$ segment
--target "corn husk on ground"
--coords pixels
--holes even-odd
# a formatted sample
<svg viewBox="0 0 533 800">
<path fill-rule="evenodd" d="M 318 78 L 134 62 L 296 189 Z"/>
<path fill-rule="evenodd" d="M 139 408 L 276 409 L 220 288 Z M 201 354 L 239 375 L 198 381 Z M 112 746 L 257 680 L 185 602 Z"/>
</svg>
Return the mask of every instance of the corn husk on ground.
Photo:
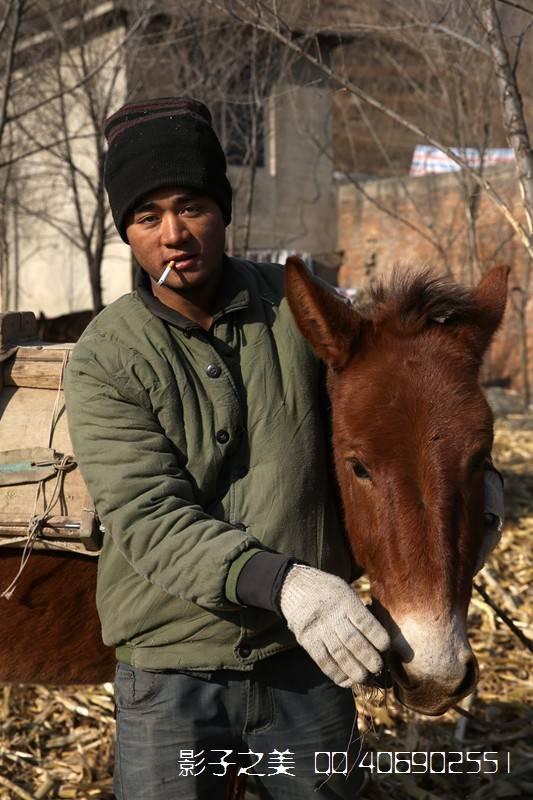
<svg viewBox="0 0 533 800">
<path fill-rule="evenodd" d="M 438 719 L 427 718 L 405 710 L 390 697 L 356 697 L 364 748 L 374 755 L 374 771 L 367 770 L 367 781 L 361 796 L 366 800 L 422 800 L 466 798 L 473 800 L 533 797 L 533 687 L 531 654 L 477 593 L 473 595 L 469 624 L 471 641 L 480 664 L 480 680 L 475 694 L 461 703 L 472 716 L 467 719 L 453 710 Z M 3 685 L 0 696 L 0 800 L 38 800 L 42 798 L 98 798 L 111 800 L 114 725 L 112 686 L 56 688 Z M 507 522 L 501 543 L 478 578 L 496 602 L 529 638 L 533 638 L 531 625 L 533 570 L 530 556 L 533 531 L 533 416 L 512 415 L 497 423 L 494 459 L 506 477 Z M 376 769 L 378 751 L 385 753 L 445 753 L 449 770 L 450 753 L 463 753 L 462 773 L 388 774 L 389 756 L 379 756 L 380 774 Z M 482 760 L 479 774 L 476 761 L 466 762 L 466 753 L 498 753 L 498 772 L 492 772 L 495 763 Z M 436 755 L 433 766 L 440 771 L 442 762 Z M 423 767 L 424 755 L 416 759 Z"/>
</svg>

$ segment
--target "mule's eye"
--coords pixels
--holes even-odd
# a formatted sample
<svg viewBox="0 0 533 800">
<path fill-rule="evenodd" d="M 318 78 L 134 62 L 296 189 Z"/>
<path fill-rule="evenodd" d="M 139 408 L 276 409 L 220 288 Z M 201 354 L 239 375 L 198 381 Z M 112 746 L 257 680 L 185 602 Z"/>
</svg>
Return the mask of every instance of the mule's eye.
<svg viewBox="0 0 533 800">
<path fill-rule="evenodd" d="M 479 470 L 484 467 L 485 463 L 488 459 L 487 452 L 484 450 L 473 455 L 470 460 L 469 465 L 471 471 L 475 472 Z"/>
<path fill-rule="evenodd" d="M 348 461 L 352 466 L 354 473 L 358 479 L 370 479 L 370 473 L 362 463 L 358 459 L 354 458 L 349 458 Z"/>
</svg>

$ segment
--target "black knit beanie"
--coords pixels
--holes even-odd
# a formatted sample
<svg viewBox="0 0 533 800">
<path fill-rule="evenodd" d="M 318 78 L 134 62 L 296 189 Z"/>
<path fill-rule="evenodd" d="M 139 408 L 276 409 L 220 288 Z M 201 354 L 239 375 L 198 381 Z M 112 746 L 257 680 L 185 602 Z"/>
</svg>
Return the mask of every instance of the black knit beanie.
<svg viewBox="0 0 533 800">
<path fill-rule="evenodd" d="M 106 120 L 104 130 L 108 145 L 104 171 L 104 180 L 115 224 L 123 240 L 127 242 L 125 224 L 127 215 L 147 193 L 166 186 L 177 186 L 195 189 L 212 197 L 220 205 L 226 226 L 231 220 L 232 190 L 226 174 L 226 160 L 219 141 L 212 127 L 212 119 L 208 108 L 200 102 L 188 97 L 168 97 L 125 105 Z"/>
</svg>

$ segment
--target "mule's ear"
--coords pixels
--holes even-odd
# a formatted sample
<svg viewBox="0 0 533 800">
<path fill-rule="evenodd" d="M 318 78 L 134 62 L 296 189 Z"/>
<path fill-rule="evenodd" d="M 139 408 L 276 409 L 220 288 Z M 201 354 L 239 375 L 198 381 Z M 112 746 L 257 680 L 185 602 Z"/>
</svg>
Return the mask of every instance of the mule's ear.
<svg viewBox="0 0 533 800">
<path fill-rule="evenodd" d="M 350 360 L 361 322 L 361 317 L 355 310 L 315 281 L 299 258 L 292 256 L 287 259 L 285 270 L 285 278 L 286 294 L 289 305 L 299 329 L 317 355 L 330 367 L 336 370 L 342 369 Z"/>
<path fill-rule="evenodd" d="M 473 299 L 476 305 L 474 343 L 477 354 L 481 358 L 502 321 L 506 305 L 508 276 L 510 272 L 510 267 L 506 265 L 501 265 L 493 268 L 486 273 L 473 291 Z"/>
</svg>

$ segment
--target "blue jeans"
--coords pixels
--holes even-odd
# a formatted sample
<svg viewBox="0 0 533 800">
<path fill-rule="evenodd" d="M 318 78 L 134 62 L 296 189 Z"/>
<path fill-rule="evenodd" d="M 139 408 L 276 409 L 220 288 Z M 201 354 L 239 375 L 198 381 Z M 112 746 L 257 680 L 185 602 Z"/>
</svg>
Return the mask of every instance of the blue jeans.
<svg viewBox="0 0 533 800">
<path fill-rule="evenodd" d="M 350 690 L 338 687 L 326 677 L 301 647 L 259 661 L 252 672 L 218 670 L 204 677 L 176 672 L 150 672 L 119 663 L 116 670 L 115 689 L 117 732 L 114 789 L 117 800 L 225 800 L 231 763 L 255 777 L 247 779 L 262 800 L 346 800 L 355 798 L 362 782 L 361 770 L 355 765 L 360 750 L 354 701 Z"/>
</svg>

